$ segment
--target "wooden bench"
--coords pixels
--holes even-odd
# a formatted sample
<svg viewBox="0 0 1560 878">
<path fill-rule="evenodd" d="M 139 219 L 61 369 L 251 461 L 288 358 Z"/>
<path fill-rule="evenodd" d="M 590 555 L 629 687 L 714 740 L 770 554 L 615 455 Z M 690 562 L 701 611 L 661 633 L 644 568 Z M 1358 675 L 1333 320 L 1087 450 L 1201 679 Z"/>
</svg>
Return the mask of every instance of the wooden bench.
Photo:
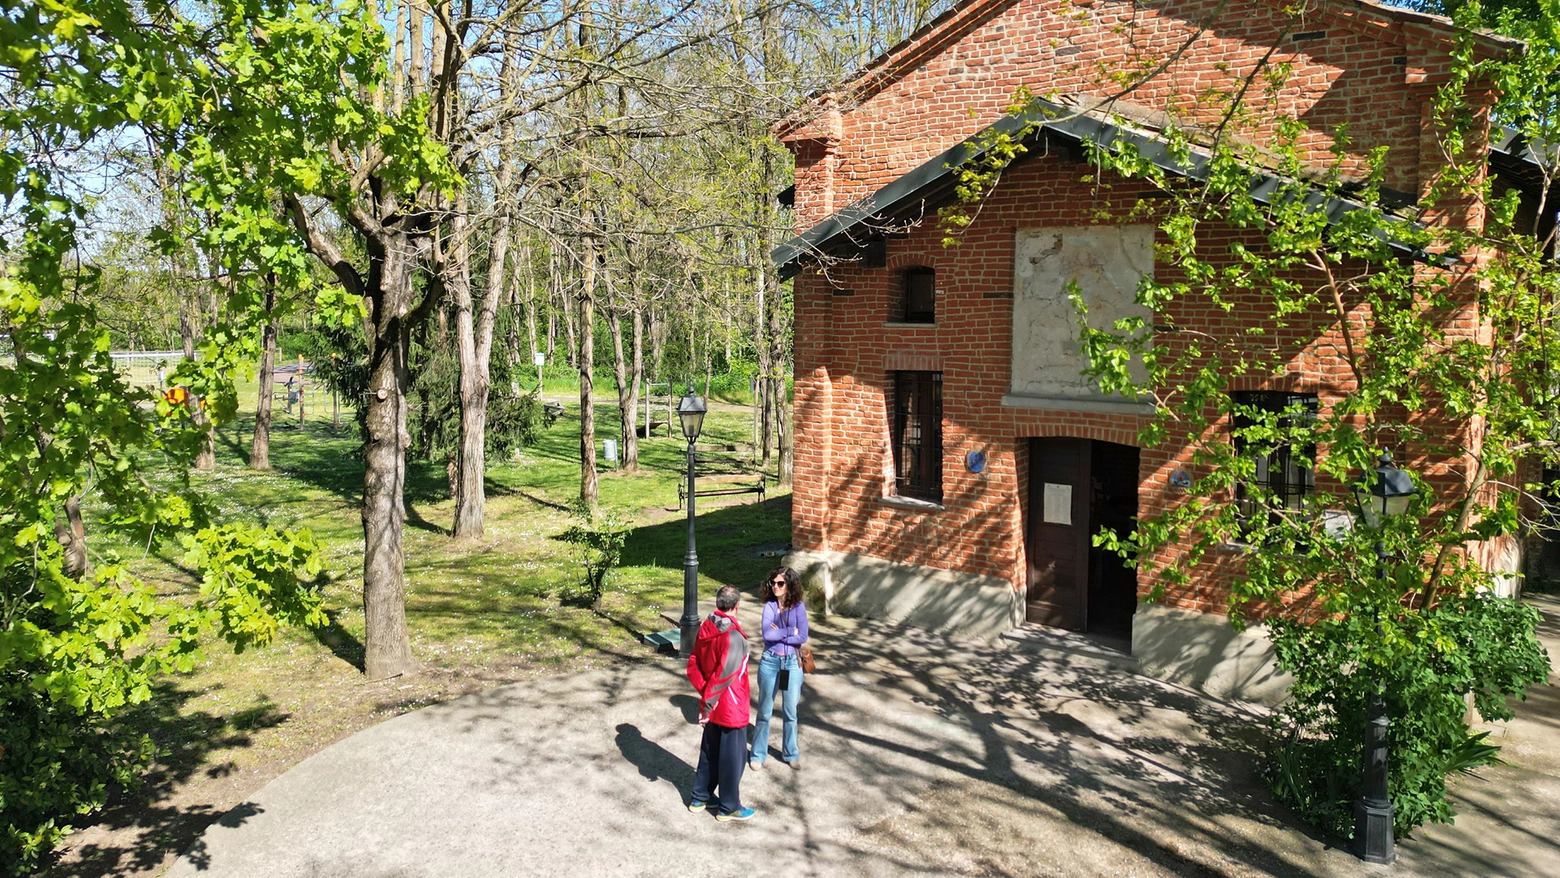
<svg viewBox="0 0 1560 878">
<path fill-rule="evenodd" d="M 767 475 L 757 469 L 751 447 L 737 444 L 694 445 L 694 463 L 697 498 L 757 494 L 759 503 L 764 502 L 767 491 Z M 682 509 L 686 501 L 687 489 L 686 480 L 679 483 L 678 509 Z"/>
<path fill-rule="evenodd" d="M 664 420 L 651 420 L 648 425 L 648 429 L 645 425 L 640 425 L 636 426 L 636 432 L 639 438 L 650 438 L 659 429 L 663 427 L 668 427 L 667 435 L 672 436 L 669 422 Z"/>
<path fill-rule="evenodd" d="M 550 427 L 564 414 L 565 410 L 562 404 L 554 402 L 547 402 L 543 404 L 543 414 L 545 425 Z"/>
</svg>

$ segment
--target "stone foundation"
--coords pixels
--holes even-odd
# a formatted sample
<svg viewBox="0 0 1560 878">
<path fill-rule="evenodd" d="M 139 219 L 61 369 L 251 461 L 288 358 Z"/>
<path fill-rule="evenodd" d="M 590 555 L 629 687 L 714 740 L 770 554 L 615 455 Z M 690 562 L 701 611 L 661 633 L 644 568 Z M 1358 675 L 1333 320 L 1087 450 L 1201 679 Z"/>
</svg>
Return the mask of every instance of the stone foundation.
<svg viewBox="0 0 1560 878">
<path fill-rule="evenodd" d="M 1024 623 L 1023 597 L 1005 579 L 893 562 L 866 555 L 831 551 L 791 553 L 783 562 L 800 572 L 811 609 L 818 615 L 836 614 L 908 625 L 948 635 L 992 640 Z M 1284 699 L 1292 678 L 1276 668 L 1274 651 L 1264 626 L 1253 626 L 1240 633 L 1230 628 L 1227 616 L 1142 603 L 1133 617 L 1132 655 L 1141 661 L 1141 674 L 1198 689 L 1219 698 L 1273 705 Z"/>
<path fill-rule="evenodd" d="M 1142 661 L 1142 673 L 1155 678 L 1196 688 L 1216 697 L 1272 705 L 1284 700 L 1292 678 L 1277 668 L 1274 651 L 1265 626 L 1252 626 L 1239 633 L 1230 627 L 1227 616 L 1179 609 L 1156 604 L 1140 604 L 1133 618 L 1132 653 Z"/>
<path fill-rule="evenodd" d="M 798 552 L 787 556 L 784 563 L 801 572 L 808 595 L 823 597 L 823 612 L 909 625 L 940 633 L 980 639 L 993 639 L 1023 622 L 1023 606 L 1020 594 L 1006 580 L 995 577 L 892 562 L 867 555 L 832 551 L 815 553 Z"/>
</svg>

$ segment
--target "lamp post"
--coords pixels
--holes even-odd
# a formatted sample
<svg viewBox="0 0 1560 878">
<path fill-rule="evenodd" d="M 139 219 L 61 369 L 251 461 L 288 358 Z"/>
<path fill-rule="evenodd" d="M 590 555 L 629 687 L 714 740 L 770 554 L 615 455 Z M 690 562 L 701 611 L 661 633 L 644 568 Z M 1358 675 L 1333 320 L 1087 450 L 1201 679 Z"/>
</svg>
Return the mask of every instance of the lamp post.
<svg viewBox="0 0 1560 878">
<path fill-rule="evenodd" d="M 1354 845 L 1356 854 L 1367 863 L 1390 864 L 1395 860 L 1395 841 L 1393 827 L 1395 811 L 1388 794 L 1388 735 L 1389 721 L 1385 702 L 1379 684 L 1370 697 L 1364 736 L 1363 790 L 1355 805 Z M 1377 577 L 1385 581 L 1387 556 L 1380 532 L 1388 520 L 1404 514 L 1417 491 L 1409 473 L 1395 466 L 1389 453 L 1383 452 L 1371 474 L 1356 488 L 1356 499 L 1367 525 L 1376 530 Z"/>
<path fill-rule="evenodd" d="M 678 403 L 678 413 L 683 433 L 687 440 L 687 550 L 684 563 L 684 596 L 679 655 L 691 655 L 700 621 L 698 613 L 698 559 L 696 551 L 695 522 L 695 443 L 702 429 L 702 423 L 707 410 L 706 404 L 690 384 L 686 394 Z"/>
</svg>

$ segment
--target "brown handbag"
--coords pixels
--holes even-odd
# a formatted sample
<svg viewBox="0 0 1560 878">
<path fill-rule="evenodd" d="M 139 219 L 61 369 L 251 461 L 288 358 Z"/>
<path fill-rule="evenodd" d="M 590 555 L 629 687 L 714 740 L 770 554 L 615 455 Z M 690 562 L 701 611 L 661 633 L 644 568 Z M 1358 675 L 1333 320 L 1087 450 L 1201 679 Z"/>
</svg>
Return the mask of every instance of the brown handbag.
<svg viewBox="0 0 1560 878">
<path fill-rule="evenodd" d="M 798 654 L 800 666 L 804 674 L 812 674 L 815 670 L 815 665 L 814 656 L 811 650 L 806 646 L 802 646 L 798 648 Z"/>
</svg>

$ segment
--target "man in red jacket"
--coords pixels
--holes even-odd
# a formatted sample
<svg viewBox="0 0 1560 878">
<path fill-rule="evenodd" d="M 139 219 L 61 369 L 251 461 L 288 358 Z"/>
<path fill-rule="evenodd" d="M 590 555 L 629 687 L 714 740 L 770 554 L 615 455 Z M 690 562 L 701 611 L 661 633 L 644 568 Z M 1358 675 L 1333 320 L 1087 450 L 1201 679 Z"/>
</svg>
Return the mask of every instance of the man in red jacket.
<svg viewBox="0 0 1560 878">
<path fill-rule="evenodd" d="M 747 728 L 750 710 L 750 689 L 747 671 L 749 652 L 748 642 L 734 615 L 741 596 L 737 588 L 727 585 L 717 591 L 715 612 L 701 624 L 687 667 L 687 677 L 700 694 L 699 721 L 704 729 L 689 811 L 702 812 L 710 803 L 712 791 L 719 790 L 718 800 L 714 803 L 718 821 L 749 821 L 756 812 L 740 803 L 739 785 L 747 762 Z"/>
</svg>

